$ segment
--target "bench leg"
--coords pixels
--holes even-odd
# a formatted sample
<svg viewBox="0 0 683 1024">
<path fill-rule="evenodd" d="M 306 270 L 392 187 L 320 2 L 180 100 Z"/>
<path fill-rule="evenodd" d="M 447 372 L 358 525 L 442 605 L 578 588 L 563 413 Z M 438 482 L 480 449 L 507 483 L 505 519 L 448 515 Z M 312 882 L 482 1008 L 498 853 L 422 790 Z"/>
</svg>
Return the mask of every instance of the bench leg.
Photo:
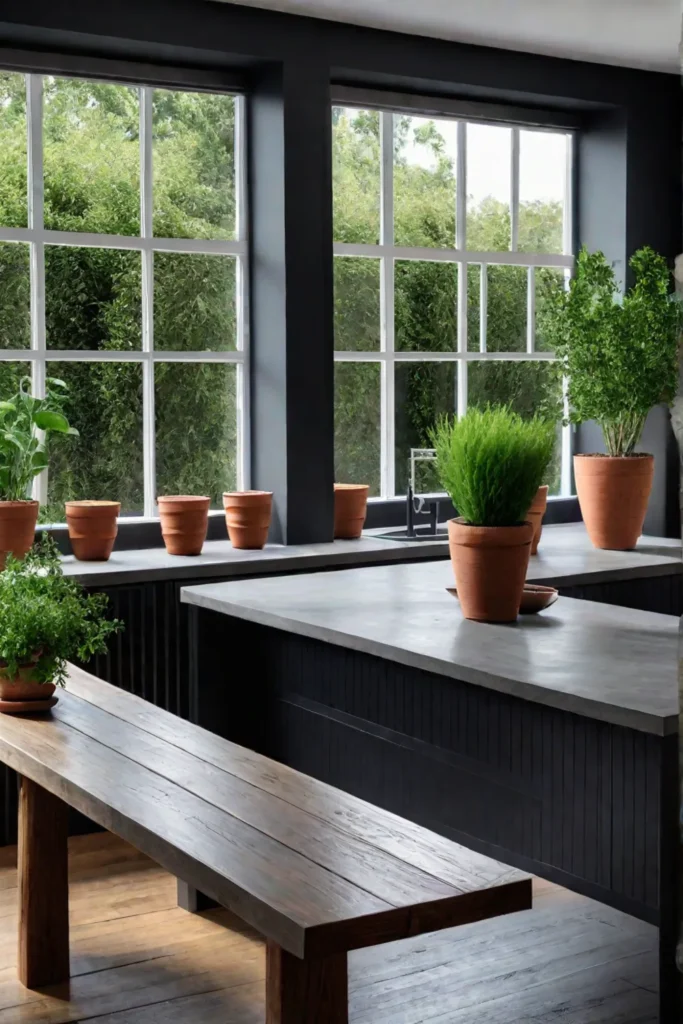
<svg viewBox="0 0 683 1024">
<path fill-rule="evenodd" d="M 18 881 L 19 895 L 19 939 L 18 972 L 20 980 L 29 990 L 67 981 L 70 975 L 69 952 L 68 885 L 68 807 L 61 800 L 23 776 L 20 784 L 19 807 Z"/>
<path fill-rule="evenodd" d="M 347 955 L 343 953 L 321 958 L 299 959 L 269 940 L 267 946 L 266 985 L 266 1024 L 348 1024 L 348 990 Z"/>
<path fill-rule="evenodd" d="M 189 884 L 178 878 L 177 881 L 177 903 L 178 907 L 191 913 L 196 913 L 215 908 L 219 906 L 216 902 Z"/>
</svg>

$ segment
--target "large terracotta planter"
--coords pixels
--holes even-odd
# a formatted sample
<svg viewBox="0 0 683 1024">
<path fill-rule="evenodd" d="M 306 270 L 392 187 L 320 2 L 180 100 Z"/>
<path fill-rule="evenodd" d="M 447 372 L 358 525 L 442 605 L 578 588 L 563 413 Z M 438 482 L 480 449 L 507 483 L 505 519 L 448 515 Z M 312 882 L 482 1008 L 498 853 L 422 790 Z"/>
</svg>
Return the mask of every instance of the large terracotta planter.
<svg viewBox="0 0 683 1024">
<path fill-rule="evenodd" d="M 210 497 L 204 496 L 176 495 L 178 496 L 161 496 L 157 498 L 163 539 L 168 553 L 177 556 L 196 556 L 200 554 L 207 534 Z"/>
<path fill-rule="evenodd" d="M 223 498 L 228 534 L 233 547 L 237 549 L 262 549 L 266 544 L 272 516 L 272 492 L 264 491 L 245 491 L 243 492 L 225 492 Z"/>
<path fill-rule="evenodd" d="M 531 555 L 535 555 L 537 552 L 542 532 L 542 526 L 543 518 L 547 507 L 548 485 L 542 485 L 538 490 L 534 499 L 526 515 L 526 520 L 532 523 L 534 530 L 531 548 Z"/>
<path fill-rule="evenodd" d="M 120 502 L 91 500 L 69 501 L 65 503 L 67 525 L 72 549 L 76 559 L 87 561 L 104 561 L 109 560 L 118 531 L 117 521 L 121 508 Z"/>
<path fill-rule="evenodd" d="M 6 663 L 0 662 L 0 712 L 13 714 L 34 711 L 47 710 L 56 704 L 58 699 L 54 695 L 56 687 L 54 683 L 38 683 L 33 677 L 35 662 L 20 666 L 14 677 L 10 678 L 7 670 Z"/>
<path fill-rule="evenodd" d="M 534 527 L 529 521 L 516 526 L 502 527 L 487 527 L 468 525 L 462 518 L 448 521 L 449 546 L 458 595 L 465 618 L 485 622 L 500 623 L 515 622 L 519 613 L 529 559 Z"/>
<path fill-rule="evenodd" d="M 367 513 L 367 501 L 370 485 L 335 483 L 334 488 L 335 503 L 334 508 L 334 539 L 356 539 L 361 536 Z"/>
<path fill-rule="evenodd" d="M 0 569 L 4 568 L 7 554 L 10 553 L 20 559 L 26 555 L 34 543 L 35 532 L 39 508 L 39 502 L 32 501 L 0 501 Z"/>
<path fill-rule="evenodd" d="M 594 546 L 601 549 L 627 550 L 634 548 L 642 532 L 654 476 L 654 457 L 650 455 L 637 455 L 622 457 L 595 455 L 575 455 L 574 460 L 574 470 L 578 497 L 584 522 L 589 536 Z"/>
</svg>

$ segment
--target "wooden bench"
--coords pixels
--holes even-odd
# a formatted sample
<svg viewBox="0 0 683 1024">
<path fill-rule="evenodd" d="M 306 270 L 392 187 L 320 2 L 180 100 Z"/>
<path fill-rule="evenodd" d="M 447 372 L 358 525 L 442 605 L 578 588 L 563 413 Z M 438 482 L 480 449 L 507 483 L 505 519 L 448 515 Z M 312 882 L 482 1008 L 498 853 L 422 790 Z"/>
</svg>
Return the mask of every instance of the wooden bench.
<svg viewBox="0 0 683 1024">
<path fill-rule="evenodd" d="M 209 733 L 74 668 L 66 691 L 50 716 L 0 716 L 0 759 L 20 774 L 19 841 L 19 976 L 30 989 L 67 980 L 69 973 L 67 846 L 67 805 L 77 808 L 252 925 L 267 938 L 267 1024 L 342 1024 L 348 1020 L 347 951 L 531 908 L 531 881 L 512 870 L 364 802 Z"/>
</svg>

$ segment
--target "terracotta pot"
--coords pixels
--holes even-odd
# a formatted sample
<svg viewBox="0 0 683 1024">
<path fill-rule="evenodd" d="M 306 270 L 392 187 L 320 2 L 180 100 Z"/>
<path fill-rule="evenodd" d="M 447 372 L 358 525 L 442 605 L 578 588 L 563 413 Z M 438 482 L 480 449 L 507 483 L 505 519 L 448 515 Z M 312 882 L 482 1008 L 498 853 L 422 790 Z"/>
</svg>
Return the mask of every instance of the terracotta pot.
<svg viewBox="0 0 683 1024">
<path fill-rule="evenodd" d="M 183 496 L 162 496 L 157 498 L 163 539 L 168 553 L 172 555 L 196 556 L 200 554 L 207 534 L 210 497 L 182 495 Z"/>
<path fill-rule="evenodd" d="M 642 532 L 653 481 L 654 459 L 653 455 L 638 455 L 619 457 L 596 455 L 575 455 L 574 460 L 574 470 L 578 497 L 583 518 L 588 534 L 594 546 L 601 549 L 626 550 L 634 548 Z"/>
<path fill-rule="evenodd" d="M 233 547 L 237 549 L 262 549 L 266 544 L 271 521 L 273 493 L 268 491 L 245 491 L 243 492 L 224 492 L 223 498 L 228 534 Z"/>
<path fill-rule="evenodd" d="M 52 697 L 56 688 L 54 683 L 39 683 L 32 678 L 36 662 L 20 666 L 15 676 L 10 679 L 5 664 L 0 662 L 0 701 L 44 701 Z"/>
<path fill-rule="evenodd" d="M 87 561 L 104 561 L 109 560 L 118 530 L 117 520 L 121 507 L 120 502 L 99 500 L 83 500 L 65 502 L 66 518 L 72 549 L 76 559 Z"/>
<path fill-rule="evenodd" d="M 334 539 L 356 539 L 361 536 L 367 513 L 367 499 L 369 491 L 369 485 L 335 483 L 334 488 L 335 500 Z"/>
<path fill-rule="evenodd" d="M 22 558 L 28 553 L 34 542 L 39 506 L 38 501 L 0 501 L 0 569 L 4 569 L 7 553 L 11 553 L 17 558 Z"/>
<path fill-rule="evenodd" d="M 469 525 L 462 518 L 448 521 L 449 546 L 458 595 L 464 617 L 478 621 L 500 623 L 516 621 L 520 609 L 534 528 L 532 524 L 527 522 L 516 526 L 502 527 L 485 527 Z"/>
<path fill-rule="evenodd" d="M 526 515 L 526 520 L 532 523 L 534 527 L 534 533 L 531 548 L 531 555 L 535 555 L 537 552 L 542 532 L 542 522 L 547 507 L 548 485 L 542 485 L 538 490 L 534 499 Z"/>
</svg>

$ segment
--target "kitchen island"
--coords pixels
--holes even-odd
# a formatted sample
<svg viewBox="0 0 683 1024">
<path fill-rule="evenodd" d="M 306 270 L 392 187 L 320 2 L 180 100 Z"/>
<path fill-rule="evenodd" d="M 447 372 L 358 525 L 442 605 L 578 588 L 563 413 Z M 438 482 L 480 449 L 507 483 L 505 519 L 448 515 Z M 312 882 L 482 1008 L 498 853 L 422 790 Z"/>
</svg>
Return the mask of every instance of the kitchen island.
<svg viewBox="0 0 683 1024">
<path fill-rule="evenodd" d="M 544 613 L 505 627 L 464 621 L 457 602 L 446 590 L 453 582 L 449 562 L 427 562 L 191 587 L 181 593 L 191 612 L 193 717 L 202 725 L 494 857 L 557 882 L 660 926 L 662 1021 L 678 1022 L 679 979 L 673 963 L 677 933 L 678 782 L 677 620 L 674 616 L 564 597 Z M 671 556 L 650 554 L 664 566 L 673 573 Z M 610 560 L 613 572 L 622 553 L 602 552 Z M 567 565 L 565 578 L 576 582 L 578 569 Z M 533 579 L 548 579 L 532 567 Z"/>
</svg>

